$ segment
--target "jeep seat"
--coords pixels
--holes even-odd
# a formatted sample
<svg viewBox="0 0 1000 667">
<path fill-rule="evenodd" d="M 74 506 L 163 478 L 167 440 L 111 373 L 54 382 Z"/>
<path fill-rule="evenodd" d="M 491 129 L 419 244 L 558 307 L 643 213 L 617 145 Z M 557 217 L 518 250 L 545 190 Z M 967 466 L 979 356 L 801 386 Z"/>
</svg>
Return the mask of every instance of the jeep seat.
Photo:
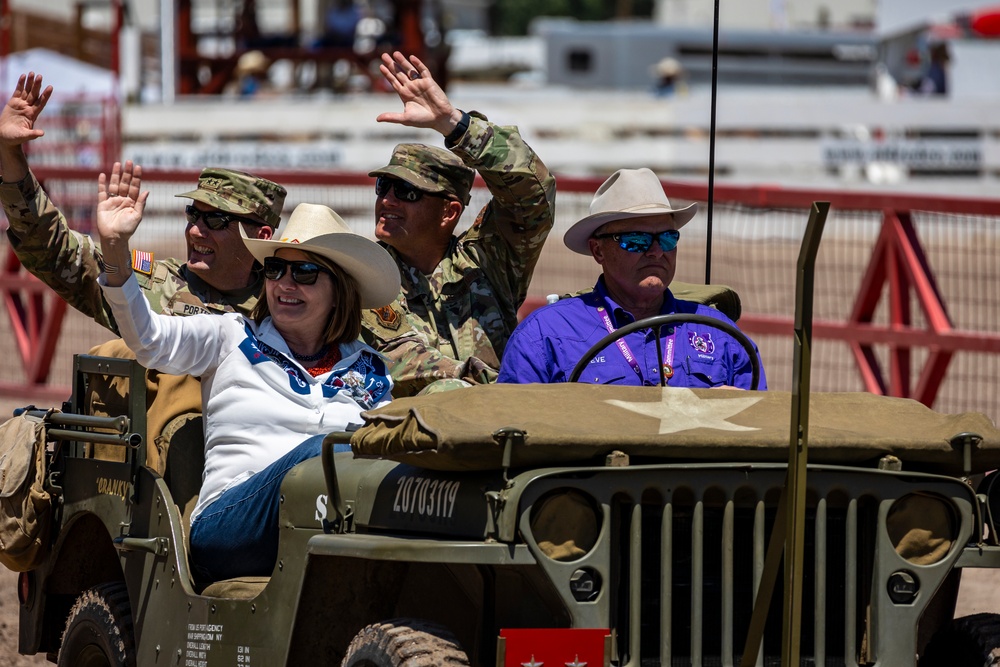
<svg viewBox="0 0 1000 667">
<path fill-rule="evenodd" d="M 718 310 L 728 317 L 735 323 L 740 319 L 742 312 L 741 298 L 734 288 L 721 284 L 699 284 L 687 283 L 675 280 L 670 283 L 670 290 L 676 298 L 703 304 Z M 594 291 L 591 286 L 576 292 L 559 295 L 560 299 L 583 295 Z"/>
<path fill-rule="evenodd" d="M 186 375 L 180 376 L 161 373 L 147 370 L 145 392 L 146 420 L 146 466 L 165 476 L 165 462 L 168 457 L 171 440 L 169 435 L 177 431 L 182 425 L 173 423 L 185 417 L 200 417 L 202 409 L 201 385 L 199 379 Z M 89 414 L 105 416 L 129 414 L 129 390 L 127 378 L 104 375 L 92 375 L 88 383 L 86 404 Z M 135 360 L 134 355 L 120 339 L 113 339 L 91 349 L 89 355 Z M 95 447 L 95 457 L 114 459 L 121 456 L 120 448 L 111 453 Z M 199 488 L 201 473 L 200 469 L 197 476 Z"/>
<path fill-rule="evenodd" d="M 265 588 L 271 577 L 263 576 L 247 576 L 214 582 L 205 587 L 201 594 L 207 597 L 239 599 L 253 599 Z"/>
<path fill-rule="evenodd" d="M 163 478 L 171 494 L 173 501 L 182 513 L 185 544 L 186 550 L 190 531 L 190 520 L 199 495 L 204 465 L 204 451 L 203 418 L 201 414 L 186 413 L 171 420 L 156 438 L 158 449 L 168 453 L 164 460 Z"/>
</svg>

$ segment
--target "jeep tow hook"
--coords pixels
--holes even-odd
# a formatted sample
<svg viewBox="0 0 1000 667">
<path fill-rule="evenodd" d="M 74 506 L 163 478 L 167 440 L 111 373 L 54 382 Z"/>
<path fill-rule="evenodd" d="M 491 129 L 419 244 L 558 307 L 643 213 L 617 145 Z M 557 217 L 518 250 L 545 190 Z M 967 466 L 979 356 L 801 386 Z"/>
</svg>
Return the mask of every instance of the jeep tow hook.
<svg viewBox="0 0 1000 667">
<path fill-rule="evenodd" d="M 115 548 L 120 552 L 141 551 L 148 552 L 158 556 L 167 556 L 169 552 L 169 539 L 165 537 L 151 538 L 118 537 L 113 540 Z"/>
</svg>

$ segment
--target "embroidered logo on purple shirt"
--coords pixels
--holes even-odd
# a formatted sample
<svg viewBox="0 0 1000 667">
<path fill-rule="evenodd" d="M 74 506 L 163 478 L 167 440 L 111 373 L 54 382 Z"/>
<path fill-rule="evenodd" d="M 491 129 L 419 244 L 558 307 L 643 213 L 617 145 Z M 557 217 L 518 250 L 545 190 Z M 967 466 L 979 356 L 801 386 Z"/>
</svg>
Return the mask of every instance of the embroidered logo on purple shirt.
<svg viewBox="0 0 1000 667">
<path fill-rule="evenodd" d="M 711 337 L 711 333 L 706 333 L 700 334 L 696 331 L 690 331 L 688 334 L 688 339 L 691 346 L 697 351 L 703 354 L 712 354 L 715 350 L 715 345 Z"/>
</svg>

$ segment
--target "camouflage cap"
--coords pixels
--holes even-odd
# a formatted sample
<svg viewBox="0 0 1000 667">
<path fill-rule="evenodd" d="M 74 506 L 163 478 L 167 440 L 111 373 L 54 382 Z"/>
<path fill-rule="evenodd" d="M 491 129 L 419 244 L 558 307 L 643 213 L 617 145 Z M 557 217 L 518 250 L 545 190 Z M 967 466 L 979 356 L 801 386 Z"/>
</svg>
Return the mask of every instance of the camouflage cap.
<svg viewBox="0 0 1000 667">
<path fill-rule="evenodd" d="M 287 192 L 285 188 L 274 182 L 243 172 L 220 168 L 208 167 L 201 172 L 196 190 L 176 195 L 176 197 L 189 198 L 203 203 L 225 212 L 247 215 L 255 215 L 269 225 L 277 228 L 280 222 L 282 209 Z"/>
<path fill-rule="evenodd" d="M 454 195 L 464 204 L 468 204 L 471 198 L 470 193 L 476 171 L 465 165 L 460 158 L 446 149 L 420 144 L 399 144 L 394 149 L 389 164 L 382 168 L 369 172 L 369 176 L 387 175 L 403 180 L 422 190 L 435 193 L 444 192 Z"/>
</svg>

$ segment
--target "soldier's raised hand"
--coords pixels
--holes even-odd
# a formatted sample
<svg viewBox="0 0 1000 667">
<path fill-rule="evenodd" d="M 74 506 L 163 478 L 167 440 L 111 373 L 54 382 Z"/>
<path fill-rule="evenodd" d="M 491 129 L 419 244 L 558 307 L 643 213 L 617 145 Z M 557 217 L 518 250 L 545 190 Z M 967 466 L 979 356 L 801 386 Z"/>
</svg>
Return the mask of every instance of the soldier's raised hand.
<svg viewBox="0 0 1000 667">
<path fill-rule="evenodd" d="M 35 122 L 48 102 L 53 90 L 51 85 L 42 90 L 42 76 L 30 72 L 20 76 L 15 90 L 0 114 L 0 144 L 7 146 L 17 146 L 45 135 L 43 130 L 35 128 Z"/>
<path fill-rule="evenodd" d="M 415 127 L 433 128 L 445 135 L 449 134 L 461 117 L 461 113 L 450 102 L 446 94 L 432 77 L 430 71 L 420 59 L 412 55 L 407 59 L 401 52 L 397 51 L 390 55 L 383 52 L 380 71 L 399 96 L 404 105 L 403 112 L 384 112 L 375 118 L 379 122 L 389 122 Z"/>
<path fill-rule="evenodd" d="M 149 191 L 141 191 L 141 167 L 127 160 L 123 165 L 119 161 L 114 164 L 110 178 L 101 172 L 98 182 L 97 228 L 102 240 L 102 248 L 107 256 L 112 246 L 127 245 L 129 239 L 135 231 L 141 221 Z"/>
</svg>

